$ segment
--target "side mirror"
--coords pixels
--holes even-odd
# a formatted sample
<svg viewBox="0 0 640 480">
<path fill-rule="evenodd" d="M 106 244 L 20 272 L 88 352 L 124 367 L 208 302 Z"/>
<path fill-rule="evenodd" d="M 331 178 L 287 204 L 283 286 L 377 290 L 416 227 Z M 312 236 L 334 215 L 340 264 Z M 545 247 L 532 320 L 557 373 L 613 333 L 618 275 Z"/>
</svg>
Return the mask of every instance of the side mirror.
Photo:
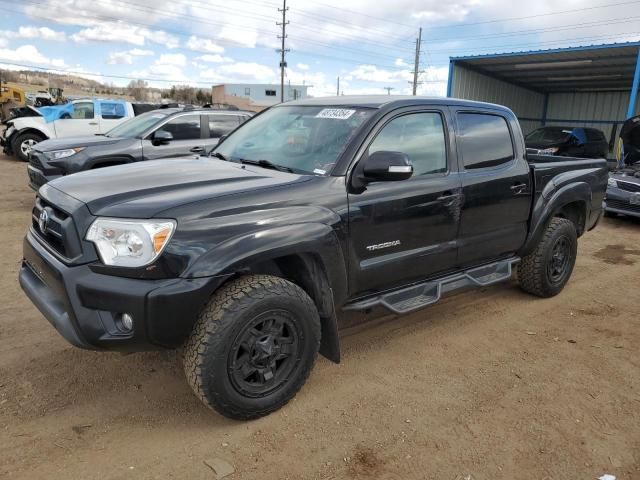
<svg viewBox="0 0 640 480">
<path fill-rule="evenodd" d="M 405 180 L 411 177 L 413 173 L 413 167 L 407 154 L 401 152 L 391 151 L 378 151 L 365 158 L 362 172 L 366 180 L 375 181 L 398 181 Z"/>
<path fill-rule="evenodd" d="M 153 134 L 152 139 L 152 143 L 155 145 L 162 145 L 167 144 L 173 140 L 173 136 L 170 132 L 163 130 L 158 130 Z"/>
</svg>

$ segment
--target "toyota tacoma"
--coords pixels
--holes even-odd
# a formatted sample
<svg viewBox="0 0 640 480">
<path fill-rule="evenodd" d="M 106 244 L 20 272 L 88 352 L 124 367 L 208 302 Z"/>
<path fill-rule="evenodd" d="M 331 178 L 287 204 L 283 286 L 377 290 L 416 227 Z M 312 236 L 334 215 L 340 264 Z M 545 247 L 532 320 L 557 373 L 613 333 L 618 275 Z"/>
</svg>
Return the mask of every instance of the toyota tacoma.
<svg viewBox="0 0 640 480">
<path fill-rule="evenodd" d="M 233 419 L 251 419 L 271 413 L 286 404 L 304 384 L 319 352 L 336 363 L 340 360 L 338 324 L 347 311 L 369 312 L 375 306 L 400 315 L 431 305 L 449 292 L 471 286 L 483 286 L 510 279 L 514 269 L 523 290 L 539 297 L 556 296 L 568 282 L 576 259 L 578 237 L 598 224 L 607 182 L 606 160 L 527 156 L 524 139 L 516 116 L 506 107 L 462 100 L 383 96 L 342 97 L 292 101 L 263 111 L 224 138 L 207 159 L 180 159 L 143 162 L 75 174 L 46 183 L 38 192 L 26 240 L 19 280 L 28 297 L 65 339 L 77 347 L 96 350 L 141 351 L 155 349 L 181 349 L 187 381 L 204 404 Z"/>
</svg>

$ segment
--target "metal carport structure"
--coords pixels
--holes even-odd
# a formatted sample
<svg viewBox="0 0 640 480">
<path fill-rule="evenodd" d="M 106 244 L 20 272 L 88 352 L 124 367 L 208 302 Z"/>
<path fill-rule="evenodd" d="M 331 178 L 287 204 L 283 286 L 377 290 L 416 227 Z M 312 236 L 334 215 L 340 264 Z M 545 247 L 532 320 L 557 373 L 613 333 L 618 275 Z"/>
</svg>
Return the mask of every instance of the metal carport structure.
<svg viewBox="0 0 640 480">
<path fill-rule="evenodd" d="M 601 129 L 609 139 L 612 148 L 620 125 L 628 118 L 640 113 L 637 96 L 640 79 L 640 41 L 616 44 L 597 45 L 511 53 L 491 54 L 450 58 L 447 96 L 497 103 L 510 107 L 519 118 L 525 133 L 544 125 L 589 126 Z"/>
</svg>

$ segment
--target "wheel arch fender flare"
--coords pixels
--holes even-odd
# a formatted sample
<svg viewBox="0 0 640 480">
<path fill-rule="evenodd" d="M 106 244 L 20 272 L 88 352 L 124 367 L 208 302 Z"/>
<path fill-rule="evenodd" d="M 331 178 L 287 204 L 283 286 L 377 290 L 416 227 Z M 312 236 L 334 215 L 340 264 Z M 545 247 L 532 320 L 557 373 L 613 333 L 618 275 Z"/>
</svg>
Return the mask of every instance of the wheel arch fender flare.
<svg viewBox="0 0 640 480">
<path fill-rule="evenodd" d="M 550 189 L 545 188 L 535 203 L 532 208 L 529 234 L 523 247 L 518 254 L 525 256 L 533 250 L 542 236 L 547 225 L 553 217 L 561 213 L 563 208 L 571 204 L 579 205 L 580 213 L 584 222 L 588 221 L 589 209 L 589 205 L 592 199 L 592 191 L 589 184 L 581 181 L 566 184 L 553 191 L 553 183 L 549 182 Z M 581 226 L 577 225 L 578 235 L 580 235 Z"/>
<path fill-rule="evenodd" d="M 255 269 L 270 264 L 282 267 L 282 259 L 296 260 L 292 270 L 283 276 L 297 284 L 307 292 L 315 302 L 321 317 L 322 333 L 320 353 L 337 364 L 340 360 L 340 353 L 337 322 L 336 307 L 344 302 L 348 294 L 348 285 L 346 263 L 338 236 L 331 226 L 320 223 L 296 223 L 252 232 L 226 240 L 200 257 L 182 276 L 191 277 L 216 276 L 221 275 L 231 277 L 252 273 L 270 273 Z M 308 281 L 295 274 L 299 270 L 305 270 Z"/>
</svg>

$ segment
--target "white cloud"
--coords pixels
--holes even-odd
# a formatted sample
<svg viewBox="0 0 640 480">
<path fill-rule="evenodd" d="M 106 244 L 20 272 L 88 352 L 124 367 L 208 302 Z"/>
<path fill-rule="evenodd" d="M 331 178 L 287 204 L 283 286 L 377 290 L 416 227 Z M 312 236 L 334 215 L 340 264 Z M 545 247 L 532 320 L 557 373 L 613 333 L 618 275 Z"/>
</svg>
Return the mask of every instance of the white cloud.
<svg viewBox="0 0 640 480">
<path fill-rule="evenodd" d="M 11 39 L 40 39 L 48 41 L 66 41 L 66 34 L 62 31 L 56 31 L 46 27 L 20 26 L 17 31 L 0 31 L 0 37 Z"/>
<path fill-rule="evenodd" d="M 134 61 L 134 57 L 153 56 L 154 52 L 150 50 L 144 50 L 135 48 L 127 51 L 113 52 L 109 53 L 109 56 L 106 63 L 113 65 L 131 65 Z"/>
<path fill-rule="evenodd" d="M 276 81 L 276 71 L 268 66 L 253 62 L 239 62 L 230 64 L 224 64 L 214 69 L 210 69 L 200 72 L 200 76 L 203 80 L 215 82 L 240 82 L 272 83 Z"/>
<path fill-rule="evenodd" d="M 356 80 L 379 83 L 392 83 L 402 81 L 406 81 L 411 79 L 411 74 L 405 70 L 399 70 L 393 71 L 380 68 L 374 65 L 361 65 L 350 72 L 345 78 L 347 80 Z"/>
<path fill-rule="evenodd" d="M 405 67 L 409 66 L 405 60 L 401 58 L 397 58 L 394 63 L 395 66 L 401 67 Z"/>
<path fill-rule="evenodd" d="M 127 43 L 138 46 L 143 46 L 149 41 L 166 46 L 168 48 L 175 48 L 179 45 L 179 41 L 176 37 L 161 30 L 153 30 L 139 27 L 123 22 L 103 22 L 98 25 L 82 29 L 70 36 L 73 40 L 79 43 L 83 43 L 89 41 Z"/>
<path fill-rule="evenodd" d="M 18 63 L 22 64 L 26 63 L 31 64 L 59 67 L 64 67 L 65 63 L 63 59 L 51 59 L 40 53 L 36 47 L 32 45 L 23 45 L 14 50 L 5 48 L 0 48 L 0 61 L 5 61 Z"/>
<path fill-rule="evenodd" d="M 133 56 L 153 56 L 155 53 L 151 50 L 144 50 L 136 48 L 129 50 L 128 53 L 129 54 Z"/>
<path fill-rule="evenodd" d="M 308 64 L 302 63 L 298 63 L 297 66 L 298 69 L 305 71 L 309 70 L 310 66 Z"/>
<path fill-rule="evenodd" d="M 110 52 L 106 63 L 112 65 L 131 65 L 133 62 L 133 57 L 127 52 Z"/>
<path fill-rule="evenodd" d="M 162 54 L 157 61 L 156 65 L 168 65 L 182 67 L 186 66 L 186 56 L 182 54 Z"/>
<path fill-rule="evenodd" d="M 198 60 L 203 62 L 212 63 L 229 63 L 233 62 L 233 59 L 217 54 L 206 54 L 195 58 L 195 60 Z"/>
<path fill-rule="evenodd" d="M 194 51 L 211 53 L 215 54 L 219 54 L 224 52 L 224 47 L 217 44 L 210 39 L 197 37 L 198 36 L 191 36 L 185 44 L 186 48 Z"/>
</svg>

